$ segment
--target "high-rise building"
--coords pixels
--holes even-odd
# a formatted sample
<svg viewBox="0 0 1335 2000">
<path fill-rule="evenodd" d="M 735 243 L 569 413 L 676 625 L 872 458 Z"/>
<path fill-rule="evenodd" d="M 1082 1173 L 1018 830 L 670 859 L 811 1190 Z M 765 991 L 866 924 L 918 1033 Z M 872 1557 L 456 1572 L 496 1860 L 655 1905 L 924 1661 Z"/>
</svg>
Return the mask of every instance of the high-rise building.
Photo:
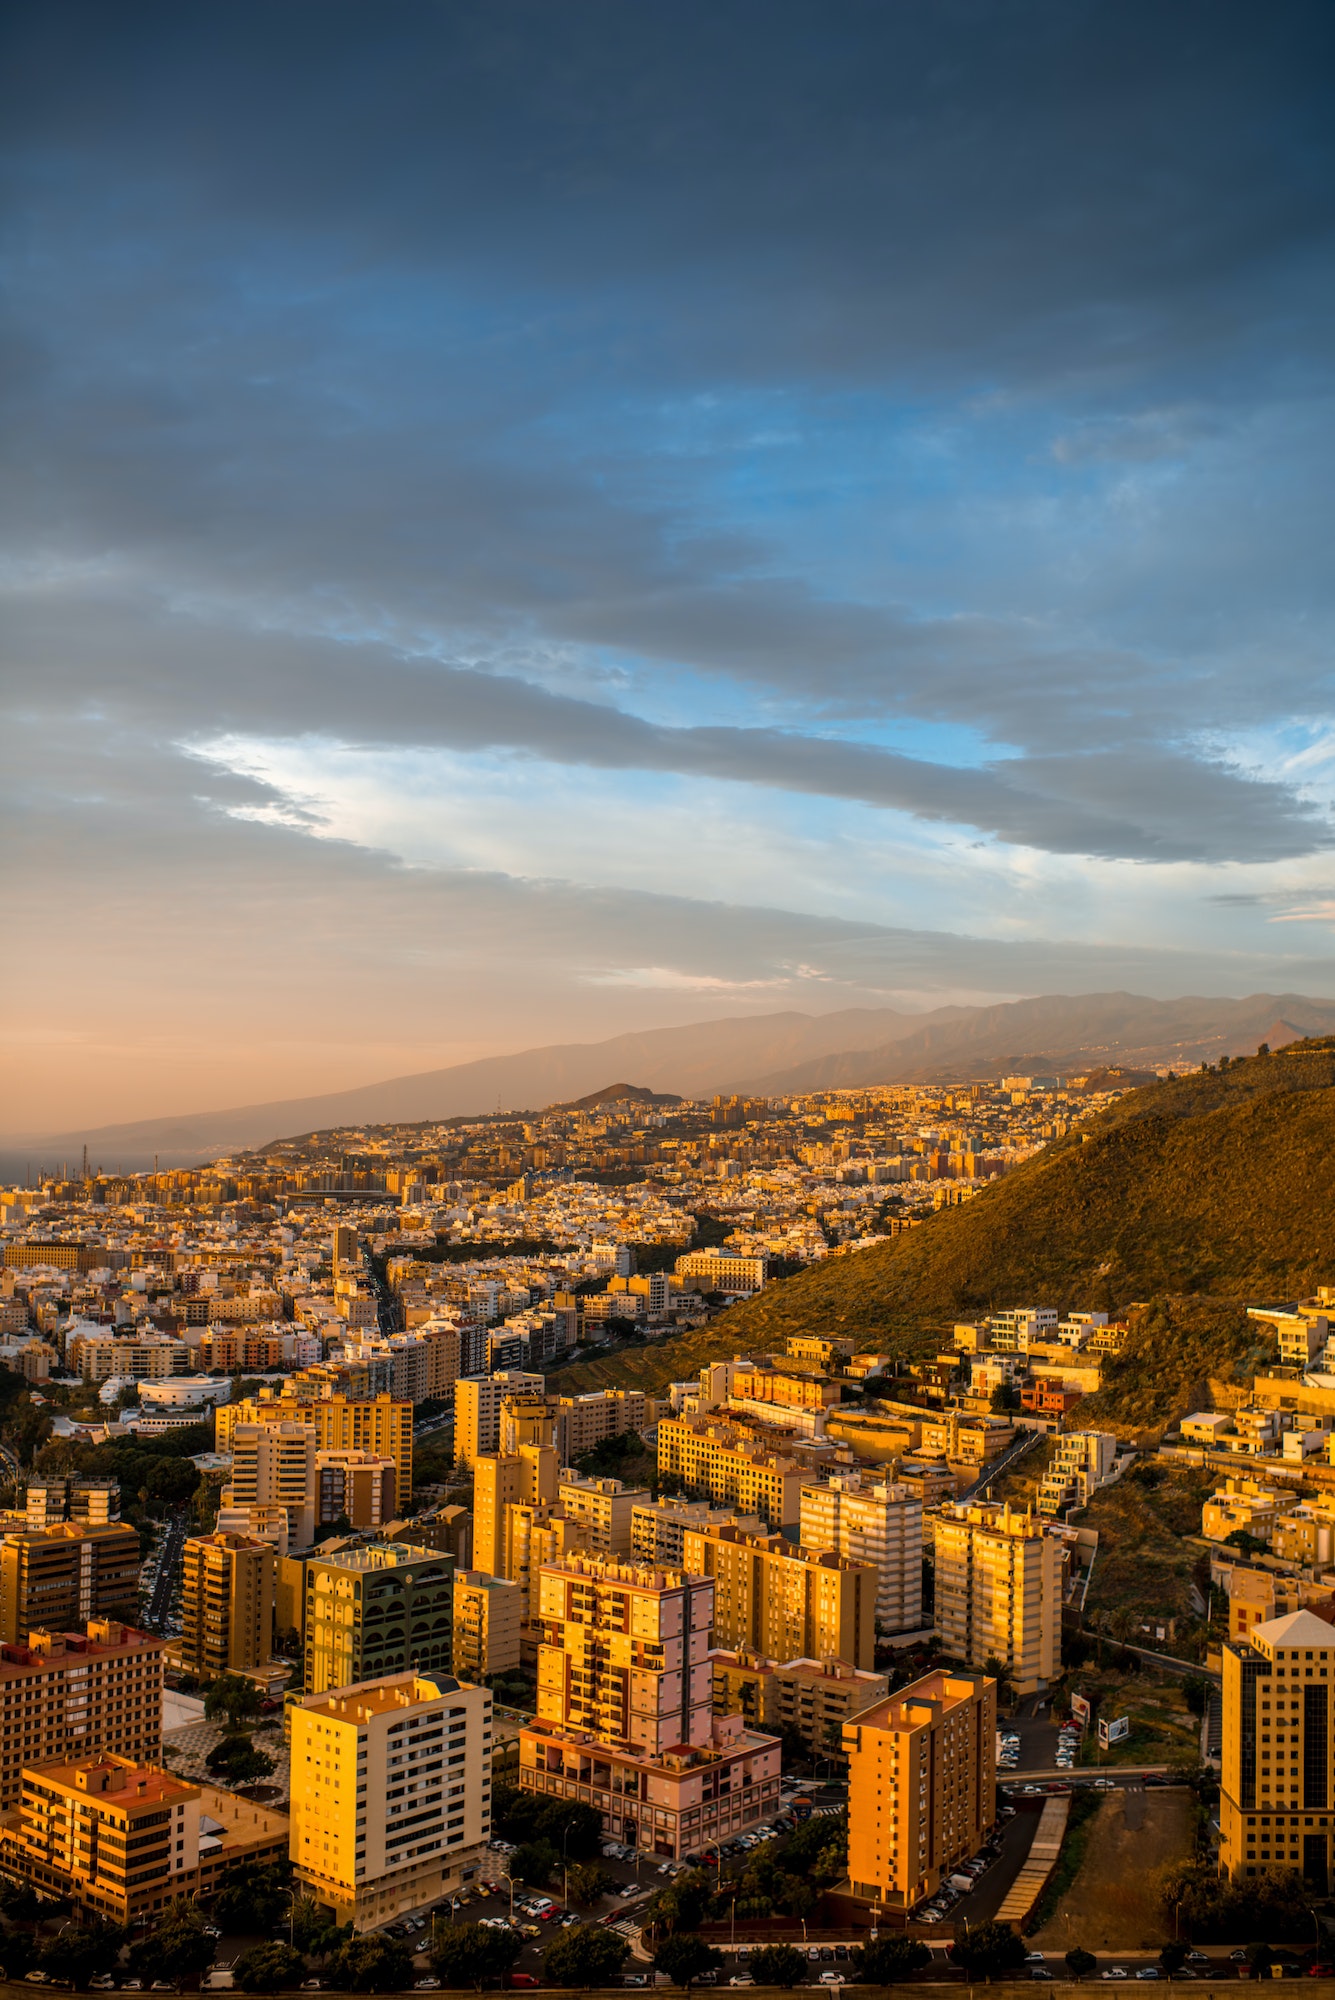
<svg viewBox="0 0 1335 2000">
<path fill-rule="evenodd" d="M 526 1444 L 513 1454 L 481 1453 L 474 1458 L 473 1533 L 474 1567 L 514 1580 L 507 1558 L 508 1536 L 507 1514 L 510 1507 L 520 1503 L 542 1506 L 556 1501 L 559 1468 L 555 1451 L 551 1446 Z"/>
<path fill-rule="evenodd" d="M 977 1853 L 995 1819 L 996 1682 L 982 1676 L 937 1671 L 852 1718 L 844 1727 L 844 1748 L 849 1761 L 849 1876 L 853 1895 L 881 1908 L 906 1912 L 934 1893 L 953 1867 Z"/>
<path fill-rule="evenodd" d="M 649 1497 L 647 1490 L 628 1486 L 617 1478 L 585 1476 L 567 1469 L 561 1472 L 556 1504 L 559 1512 L 578 1527 L 587 1546 L 599 1555 L 611 1558 L 625 1558 L 631 1555 L 631 1515 L 636 1503 Z"/>
<path fill-rule="evenodd" d="M 878 1628 L 885 1633 L 914 1632 L 922 1627 L 922 1507 L 920 1499 L 907 1487 L 875 1479 L 853 1470 L 832 1475 L 827 1482 L 804 1482 L 800 1497 L 800 1538 L 803 1548 L 832 1550 L 855 1561 L 871 1565 L 877 1572 L 875 1619 Z"/>
<path fill-rule="evenodd" d="M 767 1525 L 757 1516 L 738 1516 L 732 1509 L 714 1509 L 709 1502 L 666 1498 L 655 1502 L 638 1496 L 631 1510 L 631 1554 L 635 1562 L 678 1569 L 684 1563 L 684 1537 L 687 1529 L 707 1529 L 715 1526 L 732 1525 L 748 1532 L 764 1533 Z"/>
<path fill-rule="evenodd" d="M 163 1640 L 112 1620 L 90 1620 L 86 1635 L 42 1631 L 29 1633 L 26 1644 L 0 1646 L 0 1811 L 10 1810 L 19 1799 L 22 1770 L 29 1765 L 74 1759 L 87 1752 L 106 1750 L 139 1762 L 157 1761 L 161 1747 Z"/>
<path fill-rule="evenodd" d="M 551 1402 L 538 1391 L 529 1391 L 505 1395 L 501 1401 L 498 1428 L 498 1451 L 503 1456 L 513 1455 L 524 1445 L 555 1449 L 557 1428 L 555 1412 Z"/>
<path fill-rule="evenodd" d="M 500 1419 L 502 1403 L 507 1396 L 533 1392 L 541 1394 L 544 1384 L 543 1376 L 510 1369 L 489 1375 L 462 1376 L 454 1383 L 454 1451 L 456 1465 L 472 1467 L 479 1455 L 496 1455 L 500 1449 Z"/>
<path fill-rule="evenodd" d="M 333 1231 L 332 1252 L 332 1263 L 336 1273 L 350 1267 L 360 1273 L 362 1264 L 356 1227 L 345 1224 L 336 1224 Z"/>
<path fill-rule="evenodd" d="M 1056 1675 L 1060 1661 L 1062 1546 L 1052 1531 L 1032 1515 L 1006 1504 L 975 1503 L 943 1508 L 935 1521 L 935 1620 L 945 1651 L 979 1670 L 996 1660 L 1019 1694 L 1031 1693 L 1047 1686 Z"/>
<path fill-rule="evenodd" d="M 319 1449 L 316 1424 L 293 1420 L 237 1423 L 231 1429 L 232 1475 L 222 1497 L 224 1506 L 283 1506 L 287 1512 L 289 1548 L 302 1549 L 311 1546 L 316 1526 L 315 1459 Z"/>
<path fill-rule="evenodd" d="M 684 1416 L 660 1418 L 658 1428 L 657 1464 L 659 1475 L 678 1478 L 689 1495 L 760 1518 L 773 1530 L 796 1530 L 800 1517 L 800 1489 L 808 1473 L 798 1461 L 757 1441 L 749 1432 L 722 1420 Z"/>
<path fill-rule="evenodd" d="M 744 1649 L 733 1651 L 718 1649 L 710 1652 L 715 1715 L 741 1714 L 750 1727 L 782 1733 L 785 1729 L 800 1737 L 813 1757 L 843 1758 L 843 1723 L 885 1698 L 890 1684 L 887 1674 L 855 1668 L 845 1661 L 802 1659 L 778 1662 Z"/>
<path fill-rule="evenodd" d="M 607 1438 L 642 1431 L 649 1420 L 647 1397 L 641 1390 L 606 1389 L 554 1400 L 556 1423 L 556 1443 L 562 1465 L 570 1465 Z"/>
<path fill-rule="evenodd" d="M 386 1543 L 345 1549 L 308 1558 L 304 1566 L 304 1620 L 305 1692 L 316 1695 L 416 1668 L 421 1672 L 450 1671 L 454 1559 L 448 1554 L 403 1543 Z"/>
<path fill-rule="evenodd" d="M 727 1525 L 704 1530 L 687 1529 L 684 1536 L 684 1564 L 691 1573 L 710 1577 L 714 1585 L 713 1627 L 715 1641 L 722 1647 L 747 1647 L 774 1659 L 810 1658 L 843 1660 L 869 1670 L 874 1660 L 877 1571 L 830 1550 L 806 1550 L 776 1534 L 752 1534 Z"/>
<path fill-rule="evenodd" d="M 601 1812 L 608 1834 L 647 1853 L 674 1858 L 750 1827 L 776 1810 L 780 1764 L 779 1740 L 747 1729 L 741 1717 L 713 1718 L 708 1650 L 712 1587 L 705 1578 L 585 1557 L 568 1557 L 540 1571 L 541 1640 L 538 1653 L 538 1719 L 520 1732 L 519 1786 L 549 1799 L 580 1800 Z"/>
<path fill-rule="evenodd" d="M 1310 1610 L 1301 1609 L 1252 1627 L 1247 1636 L 1226 1641 L 1222 1657 L 1222 1753 L 1219 1870 L 1235 1881 L 1283 1867 L 1300 1870 L 1311 1889 L 1328 1893 L 1335 1853 L 1335 1709 L 1330 1690 L 1335 1671 L 1335 1630 Z"/>
<path fill-rule="evenodd" d="M 394 1519 L 397 1471 L 393 1460 L 373 1453 L 353 1450 L 316 1452 L 314 1470 L 317 1521 L 322 1528 L 344 1520 L 355 1530 L 380 1529 Z"/>
<path fill-rule="evenodd" d="M 170 1655 L 186 1671 L 207 1682 L 227 1673 L 245 1674 L 267 1666 L 272 1657 L 277 1556 L 273 1544 L 260 1538 L 217 1532 L 186 1538 L 182 1559 L 182 1629 Z"/>
<path fill-rule="evenodd" d="M 411 1511 L 414 1404 L 384 1392 L 362 1397 L 346 1395 L 313 1370 L 304 1370 L 285 1381 L 281 1397 L 264 1388 L 256 1397 L 218 1406 L 215 1419 L 218 1450 L 230 1452 L 235 1431 L 240 1425 L 296 1423 L 315 1427 L 318 1450 L 360 1450 L 393 1459 L 396 1466 L 396 1508 L 401 1512 Z"/>
<path fill-rule="evenodd" d="M 25 1503 L 26 1525 L 31 1530 L 40 1530 L 64 1521 L 72 1521 L 90 1525 L 104 1525 L 118 1520 L 120 1513 L 120 1490 L 118 1480 L 73 1474 L 59 1474 L 28 1480 Z"/>
<path fill-rule="evenodd" d="M 308 1695 L 291 1708 L 291 1767 L 303 1773 L 303 1783 L 292 1788 L 290 1855 L 298 1882 L 340 1923 L 371 1929 L 433 1903 L 462 1884 L 465 1867 L 472 1871 L 486 1846 L 491 1824 L 492 1697 L 484 1687 L 462 1686 L 453 1676 L 409 1672 Z"/>
<path fill-rule="evenodd" d="M 71 1630 L 83 1627 L 90 1618 L 130 1622 L 138 1611 L 140 1556 L 138 1531 L 129 1523 L 89 1524 L 68 1521 L 40 1530 L 19 1529 L 6 1532 L 0 1540 L 0 1643 L 14 1644 L 35 1629 Z"/>
<path fill-rule="evenodd" d="M 453 1590 L 453 1658 L 456 1672 L 464 1679 L 479 1680 L 520 1667 L 521 1658 L 521 1616 L 528 1610 L 524 1586 L 475 1569 L 455 1572 Z"/>
</svg>

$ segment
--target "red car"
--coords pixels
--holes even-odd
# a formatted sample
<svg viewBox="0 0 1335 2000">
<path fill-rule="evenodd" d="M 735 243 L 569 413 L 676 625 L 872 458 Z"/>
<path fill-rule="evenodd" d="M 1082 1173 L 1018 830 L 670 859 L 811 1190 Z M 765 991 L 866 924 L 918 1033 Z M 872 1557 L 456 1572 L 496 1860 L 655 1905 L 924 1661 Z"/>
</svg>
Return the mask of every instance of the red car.
<svg viewBox="0 0 1335 2000">
<path fill-rule="evenodd" d="M 508 1976 L 508 1983 L 513 1988 L 529 1988 L 538 1987 L 541 1983 L 538 1977 L 530 1973 L 522 1971 L 511 1971 Z"/>
</svg>

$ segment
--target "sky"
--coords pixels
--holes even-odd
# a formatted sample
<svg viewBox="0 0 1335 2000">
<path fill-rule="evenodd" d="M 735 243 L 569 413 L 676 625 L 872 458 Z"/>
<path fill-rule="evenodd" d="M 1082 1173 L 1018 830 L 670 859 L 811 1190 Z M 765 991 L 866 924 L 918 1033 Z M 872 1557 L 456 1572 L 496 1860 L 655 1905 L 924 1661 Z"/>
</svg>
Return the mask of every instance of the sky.
<svg viewBox="0 0 1335 2000">
<path fill-rule="evenodd" d="M 1326 0 L 811 0 L 535 0 L 225 0 L 44 5 L 9 10 L 1 70 L 4 451 L 1 1131 L 18 1133 L 329 1089 L 523 1046 L 742 1012 L 996 1000 L 1047 991 L 1335 994 L 1331 524 L 1335 458 L 1335 16 Z"/>
</svg>

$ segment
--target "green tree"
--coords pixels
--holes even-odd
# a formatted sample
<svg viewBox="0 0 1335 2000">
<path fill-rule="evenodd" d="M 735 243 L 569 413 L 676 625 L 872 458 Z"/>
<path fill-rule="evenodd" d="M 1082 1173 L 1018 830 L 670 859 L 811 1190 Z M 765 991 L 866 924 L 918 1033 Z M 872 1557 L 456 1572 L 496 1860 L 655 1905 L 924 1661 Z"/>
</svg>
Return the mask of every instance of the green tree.
<svg viewBox="0 0 1335 2000">
<path fill-rule="evenodd" d="M 542 1958 L 544 1976 L 552 1985 L 587 1988 L 609 1984 L 620 1971 L 630 1951 L 629 1943 L 614 1931 L 597 1925 L 581 1925 L 559 1934 L 547 1945 Z"/>
<path fill-rule="evenodd" d="M 503 1979 L 522 1952 L 522 1939 L 511 1931 L 487 1925 L 452 1923 L 438 1928 L 430 1949 L 431 1964 L 444 1985 L 456 1988 L 471 1987 L 478 1991 L 490 1980 Z"/>
<path fill-rule="evenodd" d="M 543 1802 L 534 1822 L 534 1837 L 547 1840 L 567 1861 L 591 1859 L 600 1852 L 603 1834 L 601 1813 L 586 1805 L 557 1800 Z"/>
<path fill-rule="evenodd" d="M 1203 1717 L 1208 1707 L 1214 1684 L 1204 1677 L 1196 1675 L 1189 1675 L 1184 1678 L 1182 1685 L 1186 1705 L 1189 1711 L 1199 1717 Z"/>
<path fill-rule="evenodd" d="M 677 1985 L 688 1990 L 703 1973 L 721 1969 L 724 1962 L 722 1954 L 698 1936 L 682 1932 L 665 1938 L 655 1952 L 653 1962 L 655 1969 L 664 1973 Z"/>
<path fill-rule="evenodd" d="M 515 1879 L 537 1888 L 545 1887 L 550 1880 L 559 1858 L 556 1850 L 548 1839 L 536 1838 L 519 1846 L 511 1859 L 510 1872 Z"/>
<path fill-rule="evenodd" d="M 131 1947 L 129 1962 L 131 1973 L 147 1981 L 166 1980 L 177 1986 L 188 1981 L 196 1984 L 202 1974 L 213 1962 L 215 1954 L 214 1940 L 205 1932 L 203 1916 L 183 1898 L 176 1898 L 164 1913 L 160 1926 Z"/>
<path fill-rule="evenodd" d="M 1274 1962 L 1274 1953 L 1270 1945 L 1264 1942 L 1253 1942 L 1247 1949 L 1247 1963 L 1254 1976 L 1261 1976 L 1270 1969 Z"/>
<path fill-rule="evenodd" d="M 362 1992 L 395 1992 L 412 1983 L 412 1954 L 407 1946 L 380 1931 L 345 1937 L 330 1961 L 330 1974 L 335 1984 L 349 1991 Z"/>
<path fill-rule="evenodd" d="M 884 1985 L 896 1983 L 930 1963 L 931 1953 L 924 1943 L 901 1934 L 890 1934 L 855 1948 L 851 1954 L 855 1977 L 865 1983 Z"/>
<path fill-rule="evenodd" d="M 236 1783 L 249 1782 L 271 1776 L 276 1768 L 274 1760 L 263 1751 L 256 1749 L 251 1738 L 243 1735 L 229 1735 L 211 1749 L 206 1758 L 206 1767 L 212 1774 Z"/>
<path fill-rule="evenodd" d="M 990 1982 L 995 1977 L 1002 1977 L 1024 1963 L 1026 1954 L 1024 1942 L 1009 1925 L 988 1921 L 968 1930 L 964 1938 L 957 1940 L 954 1949 L 955 1959 L 971 1978 L 982 1978 Z"/>
<path fill-rule="evenodd" d="M 1165 1943 L 1159 1954 L 1159 1962 L 1162 1969 L 1171 1977 L 1180 1971 L 1186 1962 L 1188 1946 L 1177 1939 Z"/>
<path fill-rule="evenodd" d="M 231 1730 L 236 1731 L 243 1720 L 256 1718 L 261 1713 L 262 1697 L 254 1683 L 240 1675 L 226 1674 L 214 1681 L 205 1697 L 205 1714 L 210 1720 L 224 1714 Z"/>
<path fill-rule="evenodd" d="M 77 1929 L 70 1927 L 44 1941 L 40 1953 L 40 1967 L 55 1979 L 68 1981 L 77 1990 L 85 1990 L 92 1977 L 115 1966 L 128 1934 L 124 1927 L 95 1918 L 88 1926 Z"/>
<path fill-rule="evenodd" d="M 603 1893 L 610 1880 L 599 1865 L 591 1862 L 581 1862 L 570 1867 L 568 1873 L 569 1893 L 572 1900 L 586 1906 L 594 1904 Z"/>
<path fill-rule="evenodd" d="M 674 1879 L 671 1884 L 652 1897 L 644 1912 L 644 1918 L 656 1934 L 672 1934 L 696 1929 L 706 1916 L 714 1891 L 709 1875 L 704 1870 L 688 1870 Z"/>
<path fill-rule="evenodd" d="M 322 1959 L 330 1955 L 343 1939 L 345 1932 L 311 1896 L 296 1898 L 290 1913 L 290 1934 L 294 1946 L 307 1957 Z"/>
<path fill-rule="evenodd" d="M 807 1962 L 803 1954 L 791 1945 L 776 1944 L 761 1947 L 752 1952 L 749 1968 L 756 1984 L 790 1989 L 804 1978 Z"/>
<path fill-rule="evenodd" d="M 1097 1969 L 1097 1961 L 1093 1954 L 1081 1946 L 1077 1946 L 1065 1953 L 1065 1963 L 1072 1978 L 1077 1981 L 1082 1980 Z"/>
<path fill-rule="evenodd" d="M 289 1887 L 291 1868 L 287 1861 L 268 1864 L 240 1863 L 227 1870 L 223 1876 L 215 1900 L 215 1913 L 218 1921 L 228 1932 L 261 1935 L 276 1930 L 289 1916 L 290 1904 Z"/>
<path fill-rule="evenodd" d="M 234 1972 L 236 1983 L 247 1993 L 270 1993 L 298 1987 L 307 1970 L 304 1957 L 285 1940 L 275 1939 L 252 1947 L 235 1961 Z"/>
</svg>

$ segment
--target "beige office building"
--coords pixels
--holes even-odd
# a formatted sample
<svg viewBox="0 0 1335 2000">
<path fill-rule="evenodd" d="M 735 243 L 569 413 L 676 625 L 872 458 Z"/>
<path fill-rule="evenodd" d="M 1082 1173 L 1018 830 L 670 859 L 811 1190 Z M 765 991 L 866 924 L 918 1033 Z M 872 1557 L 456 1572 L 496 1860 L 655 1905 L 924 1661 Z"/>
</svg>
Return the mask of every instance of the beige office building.
<svg viewBox="0 0 1335 2000">
<path fill-rule="evenodd" d="M 671 1498 L 655 1501 L 638 1497 L 631 1511 L 631 1555 L 636 1562 L 679 1569 L 684 1561 L 684 1538 L 688 1529 L 704 1530 L 715 1526 L 732 1525 L 748 1532 L 766 1533 L 766 1523 L 757 1516 L 738 1516 L 734 1510 L 715 1508 L 707 1501 L 693 1501 Z"/>
<path fill-rule="evenodd" d="M 557 1499 L 558 1463 L 555 1450 L 547 1445 L 524 1445 L 514 1455 L 478 1454 L 472 1461 L 474 1480 L 473 1515 L 474 1568 L 516 1580 L 508 1558 L 508 1511 L 513 1505 L 548 1506 Z"/>
<path fill-rule="evenodd" d="M 8 1644 L 0 1649 L 0 1811 L 8 1811 L 18 1802 L 23 1768 L 45 1762 L 72 1760 L 87 1752 L 106 1750 L 141 1763 L 157 1761 L 161 1748 L 163 1640 L 110 1619 L 90 1620 L 85 1634 L 41 1631 L 29 1633 L 26 1645 Z"/>
<path fill-rule="evenodd" d="M 231 1432 L 232 1476 L 222 1495 L 224 1506 L 253 1507 L 282 1506 L 287 1512 L 288 1546 L 293 1549 L 307 1549 L 313 1542 L 316 1524 L 315 1462 L 319 1448 L 317 1427 L 312 1423 L 284 1420 L 275 1422 L 245 1422 L 234 1425 Z"/>
<path fill-rule="evenodd" d="M 1245 1639 L 1230 1639 L 1223 1645 L 1222 1706 L 1223 1712 L 1219 1871 L 1235 1882 L 1280 1868 L 1299 1870 L 1310 1890 L 1324 1896 L 1329 1890 L 1335 1858 L 1335 1706 L 1330 1689 L 1335 1678 L 1335 1629 L 1306 1608 L 1252 1627 Z"/>
<path fill-rule="evenodd" d="M 600 1556 L 618 1559 L 630 1558 L 632 1543 L 632 1515 L 635 1505 L 649 1497 L 647 1490 L 628 1486 L 617 1478 L 585 1476 L 566 1470 L 561 1473 L 557 1497 L 557 1509 L 579 1529 L 587 1546 Z"/>
<path fill-rule="evenodd" d="M 138 1612 L 140 1552 L 138 1531 L 128 1523 L 88 1524 L 72 1521 L 37 1530 L 15 1529 L 0 1536 L 0 1643 L 17 1643 L 35 1629 L 78 1630 L 91 1618 L 129 1622 Z"/>
<path fill-rule="evenodd" d="M 543 1379 L 541 1375 L 511 1369 L 484 1376 L 460 1377 L 454 1384 L 454 1450 L 456 1466 L 472 1467 L 479 1456 L 499 1454 L 501 1406 L 507 1396 L 543 1391 Z"/>
<path fill-rule="evenodd" d="M 491 1821 L 492 1697 L 485 1688 L 461 1685 L 452 1675 L 407 1672 L 306 1697 L 291 1708 L 291 1823 L 289 1852 L 298 1883 L 339 1922 L 370 1930 L 435 1903 L 462 1885 L 465 1869 L 475 1869 L 489 1841 Z"/>
<path fill-rule="evenodd" d="M 977 1670 L 996 1660 L 1019 1694 L 1035 1692 L 1052 1682 L 1060 1667 L 1062 1544 L 1043 1522 L 1009 1504 L 973 1503 L 943 1508 L 935 1523 L 935 1621 L 944 1649 Z"/>
</svg>

